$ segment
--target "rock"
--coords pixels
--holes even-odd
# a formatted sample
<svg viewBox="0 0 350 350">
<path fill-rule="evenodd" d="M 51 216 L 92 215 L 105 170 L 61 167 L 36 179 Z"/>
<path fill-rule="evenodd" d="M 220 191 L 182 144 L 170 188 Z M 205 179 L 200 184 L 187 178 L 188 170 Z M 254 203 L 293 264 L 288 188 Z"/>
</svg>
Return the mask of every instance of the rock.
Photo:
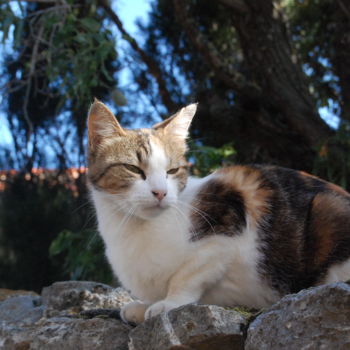
<svg viewBox="0 0 350 350">
<path fill-rule="evenodd" d="M 112 349 L 119 350 L 127 350 L 128 336 L 131 326 L 124 324 L 120 321 L 112 318 L 118 317 L 118 309 L 124 304 L 133 300 L 123 288 L 114 288 L 100 283 L 90 282 L 70 282 L 58 282 L 44 289 L 41 297 L 28 295 L 9 298 L 0 303 L 0 348 L 6 350 L 46 349 L 57 350 L 75 350 L 84 349 L 108 350 Z M 84 317 L 80 316 L 81 311 L 85 312 Z"/>
<path fill-rule="evenodd" d="M 334 283 L 304 290 L 296 294 L 286 296 L 271 308 L 256 318 L 249 326 L 246 344 L 246 350 L 275 350 L 285 349 L 292 350 L 335 349 L 339 350 L 346 349 L 350 349 L 350 286 L 345 283 Z"/>
<path fill-rule="evenodd" d="M 32 338 L 32 330 L 35 328 L 28 325 L 20 326 L 2 321 L 0 324 L 0 349 L 5 350 L 25 350 L 30 349 L 30 345 Z"/>
<path fill-rule="evenodd" d="M 42 296 L 43 304 L 46 308 L 45 316 L 50 317 L 69 314 L 72 315 L 77 314 L 84 310 L 95 309 L 119 309 L 125 304 L 134 300 L 127 291 L 122 288 L 113 288 L 107 285 L 101 283 L 81 281 L 69 281 L 65 282 L 57 282 L 48 287 L 44 288 L 42 292 Z"/>
<path fill-rule="evenodd" d="M 30 350 L 42 350 L 40 349 L 50 350 L 128 350 L 128 335 L 131 327 L 119 321 L 111 319 L 105 319 L 95 318 L 86 320 L 82 319 L 54 318 L 46 320 L 33 334 Z"/>
<path fill-rule="evenodd" d="M 38 294 L 33 291 L 21 290 L 13 290 L 4 288 L 0 288 L 0 302 L 5 300 L 10 297 L 24 295 L 39 296 Z"/>
<path fill-rule="evenodd" d="M 0 348 L 4 350 L 23 350 L 21 349 L 39 350 L 43 349 L 48 350 L 124 350 L 128 350 L 128 334 L 131 328 L 130 326 L 124 324 L 120 321 L 109 319 L 102 319 L 96 318 L 87 320 L 83 319 L 58 317 L 57 318 L 43 319 L 34 326 L 28 327 L 19 327 L 4 325 L 0 328 Z"/>
<path fill-rule="evenodd" d="M 227 309 L 218 306 L 202 305 L 187 305 L 155 317 L 134 328 L 121 322 L 119 318 L 119 310 L 122 305 L 133 300 L 123 288 L 114 288 L 100 283 L 90 282 L 58 282 L 44 289 L 41 297 L 33 295 L 12 296 L 0 303 L 0 349 L 9 350 L 127 350 L 212 350 L 216 349 L 223 350 L 278 350 L 283 349 L 294 350 L 350 349 L 350 286 L 345 283 L 336 283 L 308 289 L 285 297 L 272 307 L 255 318 L 248 327 L 249 321 L 257 315 L 243 308 Z"/>
<path fill-rule="evenodd" d="M 41 304 L 41 298 L 38 296 L 25 295 L 19 296 L 11 297 L 0 303 L 0 320 L 3 322 L 21 324 L 32 324 L 38 321 L 43 315 L 44 308 Z"/>
<path fill-rule="evenodd" d="M 244 334 L 247 323 L 247 319 L 243 318 L 238 312 L 231 310 L 227 310 L 221 307 L 208 305 L 188 305 L 172 310 L 168 313 L 164 313 L 148 320 L 131 331 L 129 337 L 130 337 L 129 350 L 160 350 L 181 349 L 204 350 L 218 349 L 223 350 L 240 350 L 244 348 Z"/>
</svg>

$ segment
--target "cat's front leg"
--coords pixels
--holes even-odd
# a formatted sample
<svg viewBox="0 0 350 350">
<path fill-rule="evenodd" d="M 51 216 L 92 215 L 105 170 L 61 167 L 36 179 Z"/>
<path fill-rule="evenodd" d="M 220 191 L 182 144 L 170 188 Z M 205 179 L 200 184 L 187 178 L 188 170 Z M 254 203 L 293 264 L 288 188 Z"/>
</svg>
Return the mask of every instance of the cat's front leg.
<svg viewBox="0 0 350 350">
<path fill-rule="evenodd" d="M 226 246 L 222 244 L 221 239 L 217 238 L 213 239 L 208 239 L 204 242 L 200 242 L 193 251 L 193 255 L 184 262 L 170 280 L 166 298 L 153 304 L 146 310 L 145 319 L 155 316 L 163 312 L 167 312 L 182 305 L 198 302 L 206 289 L 212 286 L 223 277 L 227 266 L 227 256 L 225 253 Z"/>
<path fill-rule="evenodd" d="M 142 323 L 145 319 L 145 312 L 150 305 L 149 303 L 145 303 L 138 301 L 134 301 L 123 306 L 120 311 L 120 316 L 123 321 L 127 323 L 139 324 Z"/>
</svg>

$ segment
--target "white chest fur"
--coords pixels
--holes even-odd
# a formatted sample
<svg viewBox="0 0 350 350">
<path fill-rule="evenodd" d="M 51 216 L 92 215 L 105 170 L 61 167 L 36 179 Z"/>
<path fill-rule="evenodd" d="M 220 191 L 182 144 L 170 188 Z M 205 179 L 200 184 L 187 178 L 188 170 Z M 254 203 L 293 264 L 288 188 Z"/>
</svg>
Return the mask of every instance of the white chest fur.
<svg viewBox="0 0 350 350">
<path fill-rule="evenodd" d="M 99 225 L 99 230 L 104 240 L 106 248 L 106 254 L 114 272 L 118 277 L 124 287 L 132 291 L 135 296 L 145 301 L 153 302 L 166 296 L 168 280 L 183 262 L 188 253 L 189 246 L 188 241 L 189 221 L 185 220 L 186 210 L 182 209 L 183 214 L 172 208 L 166 210 L 162 215 L 147 221 L 135 218 L 126 219 L 124 215 L 115 212 L 106 197 L 93 190 L 93 196 L 96 207 Z"/>
</svg>

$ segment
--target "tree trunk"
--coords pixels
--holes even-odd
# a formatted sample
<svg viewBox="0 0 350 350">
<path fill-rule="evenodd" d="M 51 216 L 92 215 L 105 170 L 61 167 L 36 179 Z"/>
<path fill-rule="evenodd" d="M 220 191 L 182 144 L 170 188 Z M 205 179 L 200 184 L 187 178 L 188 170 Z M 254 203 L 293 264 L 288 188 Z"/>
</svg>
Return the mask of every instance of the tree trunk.
<svg viewBox="0 0 350 350">
<path fill-rule="evenodd" d="M 289 167 L 311 170 L 316 148 L 330 136 L 331 130 L 320 117 L 316 110 L 315 103 L 310 96 L 306 79 L 300 64 L 297 60 L 292 48 L 291 42 L 281 15 L 271 0 L 256 0 L 254 1 L 246 1 L 247 12 L 243 14 L 232 11 L 233 17 L 233 22 L 238 34 L 251 80 L 260 88 L 261 93 L 258 98 L 252 98 L 248 95 L 239 96 L 239 101 L 244 111 L 243 121 L 240 132 L 254 143 L 258 140 L 261 151 L 266 153 L 261 158 L 267 158 Z"/>
</svg>

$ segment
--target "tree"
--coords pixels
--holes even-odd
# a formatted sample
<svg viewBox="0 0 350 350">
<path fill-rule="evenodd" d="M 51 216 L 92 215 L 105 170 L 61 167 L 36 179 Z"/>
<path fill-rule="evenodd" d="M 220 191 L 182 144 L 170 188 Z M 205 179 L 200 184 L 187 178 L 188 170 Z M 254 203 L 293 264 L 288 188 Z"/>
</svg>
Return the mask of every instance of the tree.
<svg viewBox="0 0 350 350">
<path fill-rule="evenodd" d="M 13 44 L 14 51 L 7 56 L 3 78 L 6 82 L 6 91 L 8 98 L 6 108 L 7 116 L 13 137 L 18 167 L 30 171 L 33 165 L 43 165 L 46 151 L 42 140 L 49 141 L 57 157 L 56 165 L 64 169 L 73 164 L 68 155 L 74 153 L 79 156 L 74 161 L 76 166 L 84 164 L 84 140 L 86 110 L 93 96 L 104 98 L 108 96 L 117 83 L 114 74 L 117 68 L 115 45 L 111 31 L 103 24 L 103 19 L 96 10 L 94 3 L 82 0 L 69 3 L 57 1 L 19 2 L 20 8 L 15 11 L 8 2 L 0 6 L 1 11 L 3 39 L 7 37 L 10 28 L 14 25 Z"/>
<path fill-rule="evenodd" d="M 176 56 L 175 60 L 189 84 L 191 92 L 201 102 L 203 117 L 197 116 L 197 136 L 205 138 L 205 142 L 216 146 L 234 139 L 240 161 L 270 162 L 311 171 L 317 149 L 334 133 L 318 115 L 316 99 L 309 91 L 310 82 L 303 70 L 303 66 L 289 31 L 284 9 L 279 1 L 226 1 L 210 2 L 185 0 L 169 2 L 159 0 L 154 7 L 152 21 L 149 27 L 148 49 L 156 57 L 163 60 L 159 50 L 161 41 L 166 40 L 172 53 Z M 293 6 L 299 6 L 296 1 Z M 209 134 L 212 129 L 214 135 Z"/>
<path fill-rule="evenodd" d="M 105 44 L 112 38 L 106 23 L 113 24 L 130 46 L 130 58 L 139 92 L 144 92 L 154 106 L 162 106 L 160 114 L 164 117 L 190 100 L 200 101 L 199 113 L 193 128 L 193 137 L 215 147 L 233 141 L 237 152 L 237 160 L 241 162 L 268 162 L 305 170 L 312 171 L 318 151 L 334 137 L 334 131 L 319 117 L 318 107 L 334 102 L 339 102 L 339 117 L 347 121 L 348 68 L 343 58 L 347 55 L 344 30 L 348 31 L 348 6 L 341 0 L 334 2 L 329 0 L 301 1 L 258 0 L 253 2 L 242 0 L 222 0 L 215 2 L 195 0 L 154 1 L 150 24 L 141 28 L 147 37 L 146 47 L 142 47 L 126 31 L 120 19 L 107 0 L 64 2 L 46 0 L 27 5 L 25 19 L 33 15 L 43 23 L 50 23 L 49 28 L 62 27 L 58 34 L 50 29 L 46 32 L 58 40 L 64 48 L 57 56 L 62 62 L 53 75 L 49 70 L 44 70 L 46 85 L 58 90 L 47 97 L 52 98 L 66 89 L 71 89 L 60 101 L 65 107 L 60 112 L 78 105 L 74 113 L 80 147 L 82 151 L 84 117 L 77 112 L 93 96 L 93 87 L 90 82 L 102 80 L 95 74 L 101 74 L 105 81 L 105 93 L 99 95 L 106 98 L 107 91 L 113 89 L 118 82 L 110 79 L 114 72 L 98 68 L 96 62 L 107 62 L 116 61 L 116 53 L 109 47 L 100 58 L 89 51 L 83 57 L 96 73 L 85 77 L 80 74 L 76 64 L 67 66 L 66 56 L 70 51 L 76 54 L 85 43 L 98 33 Z M 331 88 L 324 78 L 327 70 L 339 81 Z M 48 58 L 57 51 L 55 46 L 42 45 L 39 51 L 48 52 Z M 56 14 L 62 10 L 66 19 L 53 19 L 46 12 Z M 321 35 L 324 24 L 330 26 L 334 31 Z M 329 62 L 327 69 L 319 70 L 322 60 Z M 305 64 L 312 68 L 311 79 L 305 72 Z M 63 77 L 63 85 L 54 85 L 54 81 Z M 44 67 L 51 65 L 44 54 Z M 77 98 L 82 88 L 85 99 Z M 30 73 L 36 77 L 37 69 Z M 319 16 L 327 9 L 327 15 Z M 73 85 L 67 80 L 73 77 Z M 25 112 L 22 120 L 28 119 Z"/>
</svg>

